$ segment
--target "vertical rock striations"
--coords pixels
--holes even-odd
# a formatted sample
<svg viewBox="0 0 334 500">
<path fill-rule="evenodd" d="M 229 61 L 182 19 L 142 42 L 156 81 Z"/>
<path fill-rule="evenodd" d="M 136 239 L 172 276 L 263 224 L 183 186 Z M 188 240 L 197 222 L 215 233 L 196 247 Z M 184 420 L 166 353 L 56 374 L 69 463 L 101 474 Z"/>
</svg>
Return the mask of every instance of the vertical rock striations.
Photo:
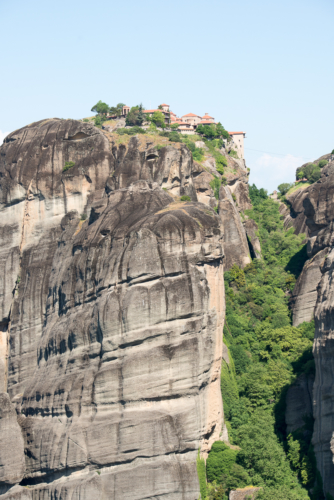
<svg viewBox="0 0 334 500">
<path fill-rule="evenodd" d="M 334 259 L 333 247 L 334 237 L 333 227 L 334 215 L 334 163 L 332 160 L 322 171 L 322 175 L 319 181 L 306 189 L 303 194 L 303 201 L 304 213 L 309 232 L 308 245 L 308 253 L 310 260 L 305 263 L 304 268 L 297 282 L 293 295 L 293 312 L 295 325 L 311 319 L 314 310 L 315 328 L 315 337 L 313 351 L 316 367 L 316 374 L 313 389 L 313 403 L 314 431 L 312 440 L 317 461 L 317 465 L 322 477 L 325 491 L 334 496 L 334 403 L 333 395 L 334 367 L 334 299 L 333 279 Z"/>
<path fill-rule="evenodd" d="M 1 329 L 0 470 L 3 498 L 10 499 L 132 499 L 156 498 L 196 500 L 199 490 L 196 468 L 197 449 L 205 456 L 214 441 L 220 438 L 223 421 L 220 381 L 224 311 L 223 257 L 223 229 L 220 217 L 207 205 L 198 202 L 194 182 L 192 157 L 187 148 L 170 146 L 157 151 L 133 136 L 128 146 L 112 144 L 106 135 L 88 124 L 67 120 L 52 119 L 33 124 L 9 135 L 0 150 L 1 268 Z M 191 198 L 192 202 L 180 202 L 178 197 L 184 194 Z M 64 162 L 74 162 L 74 166 L 63 173 Z M 230 222 L 224 229 L 225 235 L 234 231 Z M 239 224 L 237 214 L 230 209 L 235 224 Z M 245 246 L 245 234 L 240 231 L 239 239 Z M 4 452 L 11 442 L 12 450 Z"/>
</svg>

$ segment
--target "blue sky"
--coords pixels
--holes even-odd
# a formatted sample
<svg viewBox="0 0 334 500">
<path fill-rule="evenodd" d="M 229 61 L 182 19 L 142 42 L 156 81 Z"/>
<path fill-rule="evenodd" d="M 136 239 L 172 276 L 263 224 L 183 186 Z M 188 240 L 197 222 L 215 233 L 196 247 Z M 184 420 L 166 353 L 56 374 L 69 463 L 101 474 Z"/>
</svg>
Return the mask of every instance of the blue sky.
<svg viewBox="0 0 334 500">
<path fill-rule="evenodd" d="M 77 118 L 91 115 L 90 108 L 100 99 L 112 105 L 122 101 L 132 106 L 141 102 L 147 108 L 165 101 L 178 116 L 191 111 L 200 115 L 207 112 L 221 122 L 229 130 L 244 130 L 247 134 L 245 153 L 247 164 L 251 169 L 250 181 L 271 191 L 281 182 L 294 180 L 295 167 L 331 151 L 334 147 L 333 119 L 334 115 L 333 83 L 334 79 L 333 51 L 334 47 L 334 2 L 330 0 L 283 0 L 279 2 L 239 0 L 235 2 L 220 0 L 153 0 L 94 0 L 60 0 L 49 2 L 37 0 L 0 0 L 1 29 L 0 34 L 1 58 L 0 99 L 0 143 L 5 133 L 46 117 Z"/>
</svg>

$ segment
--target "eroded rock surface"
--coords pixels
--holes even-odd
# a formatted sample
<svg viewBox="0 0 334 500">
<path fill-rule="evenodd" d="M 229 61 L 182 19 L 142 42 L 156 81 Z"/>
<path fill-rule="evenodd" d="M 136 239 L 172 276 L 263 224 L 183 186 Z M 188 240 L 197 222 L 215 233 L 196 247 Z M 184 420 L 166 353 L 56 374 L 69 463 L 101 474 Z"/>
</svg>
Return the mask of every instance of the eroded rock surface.
<svg viewBox="0 0 334 500">
<path fill-rule="evenodd" d="M 317 466 L 322 476 L 325 492 L 334 495 L 334 402 L 333 394 L 334 370 L 334 297 L 333 279 L 334 259 L 333 247 L 334 237 L 333 229 L 334 213 L 334 162 L 332 161 L 322 169 L 322 175 L 319 181 L 306 189 L 303 195 L 303 204 L 306 221 L 309 230 L 308 247 L 308 254 L 311 259 L 305 263 L 303 271 L 296 285 L 294 292 L 294 324 L 311 317 L 315 305 L 314 315 L 315 321 L 315 337 L 313 351 L 316 367 L 316 374 L 313 389 L 313 405 L 314 431 L 312 440 L 317 461 Z"/>
<path fill-rule="evenodd" d="M 0 420 L 0 444 L 11 434 L 17 445 L 2 467 L 3 498 L 20 499 L 131 499 L 157 498 L 195 500 L 199 493 L 196 465 L 197 449 L 205 456 L 222 431 L 223 415 L 220 386 L 224 308 L 223 259 L 223 229 L 221 220 L 209 206 L 198 202 L 193 182 L 193 162 L 188 149 L 169 146 L 157 152 L 149 146 L 142 148 L 135 136 L 127 146 L 112 144 L 103 133 L 91 125 L 70 120 L 53 119 L 33 124 L 7 136 L 0 155 L 1 249 L 1 382 L 7 416 Z M 189 195 L 193 201 L 181 202 L 174 197 Z M 68 160 L 76 164 L 64 173 L 63 168 Z"/>
<path fill-rule="evenodd" d="M 221 186 L 219 196 L 219 215 L 221 219 L 224 233 L 225 269 L 230 269 L 235 264 L 242 268 L 252 261 L 251 260 L 245 229 L 243 225 L 238 211 L 231 194 L 229 187 Z"/>
<path fill-rule="evenodd" d="M 291 301 L 291 307 L 293 314 L 293 326 L 297 326 L 305 321 L 310 322 L 314 316 L 314 310 L 317 299 L 317 289 L 322 275 L 321 270 L 323 264 L 328 253 L 328 249 L 326 247 L 306 262 L 300 275 L 298 278 L 293 291 Z"/>
</svg>

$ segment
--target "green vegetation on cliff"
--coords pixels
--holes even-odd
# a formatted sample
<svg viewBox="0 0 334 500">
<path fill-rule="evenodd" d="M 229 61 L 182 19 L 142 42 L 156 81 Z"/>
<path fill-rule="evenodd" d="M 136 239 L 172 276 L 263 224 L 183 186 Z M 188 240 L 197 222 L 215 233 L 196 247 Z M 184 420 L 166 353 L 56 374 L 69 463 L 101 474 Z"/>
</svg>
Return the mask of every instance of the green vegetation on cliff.
<svg viewBox="0 0 334 500">
<path fill-rule="evenodd" d="M 223 360 L 221 380 L 221 387 L 230 442 L 234 449 L 219 441 L 214 444 L 207 460 L 207 479 L 210 484 L 208 498 L 227 499 L 229 490 L 250 485 L 263 487 L 256 499 L 277 500 L 323 499 L 322 490 L 311 442 L 312 418 L 305 419 L 305 427 L 287 436 L 285 420 L 285 399 L 287 390 L 301 373 L 309 374 L 314 371 L 312 348 L 315 323 L 304 323 L 297 328 L 292 326 L 288 302 L 290 293 L 306 259 L 306 250 L 303 244 L 304 235 L 295 235 L 292 228 L 285 231 L 278 207 L 278 203 L 267 197 L 267 193 L 253 185 L 249 188 L 253 207 L 245 213 L 256 222 L 259 228 L 258 234 L 261 241 L 263 260 L 254 260 L 242 270 L 236 264 L 225 275 L 226 301 L 226 319 L 224 331 L 224 341 L 228 348 L 229 363 Z"/>
</svg>

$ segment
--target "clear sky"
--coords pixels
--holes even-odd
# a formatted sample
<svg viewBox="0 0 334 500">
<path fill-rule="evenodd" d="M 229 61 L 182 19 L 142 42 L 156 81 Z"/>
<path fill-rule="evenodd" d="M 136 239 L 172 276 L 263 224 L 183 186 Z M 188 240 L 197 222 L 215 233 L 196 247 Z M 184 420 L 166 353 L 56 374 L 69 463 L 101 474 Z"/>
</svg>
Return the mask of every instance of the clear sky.
<svg viewBox="0 0 334 500">
<path fill-rule="evenodd" d="M 91 107 L 100 99 L 111 105 L 123 102 L 131 106 L 142 102 L 146 108 L 167 102 L 178 116 L 191 112 L 201 115 L 207 112 L 228 129 L 247 132 L 245 156 L 251 171 L 250 181 L 271 191 L 281 182 L 294 180 L 295 168 L 334 149 L 334 104 L 333 93 L 334 71 L 334 0 L 282 0 L 278 2 L 267 0 L 141 0 L 58 0 L 54 2 L 35 0 L 0 0 L 0 37 L 1 58 L 0 97 L 0 143 L 5 134 L 33 122 L 47 117 L 78 118 L 89 116 Z"/>
</svg>

